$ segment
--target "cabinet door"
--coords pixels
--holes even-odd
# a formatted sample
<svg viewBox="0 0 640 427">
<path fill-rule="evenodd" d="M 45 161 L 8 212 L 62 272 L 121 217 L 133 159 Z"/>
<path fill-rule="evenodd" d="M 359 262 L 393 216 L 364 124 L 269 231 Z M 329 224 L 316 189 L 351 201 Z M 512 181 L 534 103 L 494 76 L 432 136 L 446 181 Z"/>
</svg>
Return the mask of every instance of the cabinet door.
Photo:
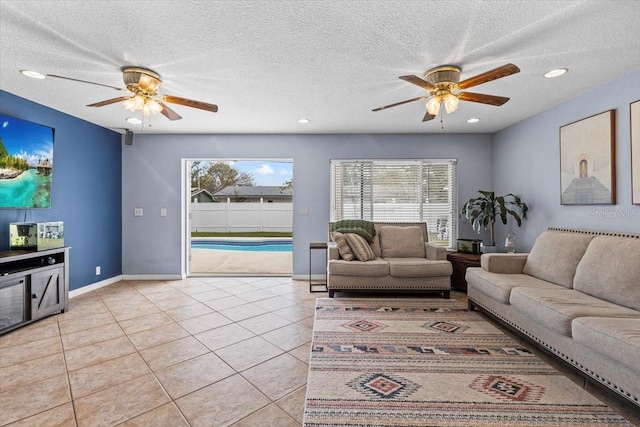
<svg viewBox="0 0 640 427">
<path fill-rule="evenodd" d="M 64 266 L 56 266 L 46 270 L 31 274 L 31 319 L 34 320 L 52 314 L 56 313 L 64 309 Z"/>
</svg>

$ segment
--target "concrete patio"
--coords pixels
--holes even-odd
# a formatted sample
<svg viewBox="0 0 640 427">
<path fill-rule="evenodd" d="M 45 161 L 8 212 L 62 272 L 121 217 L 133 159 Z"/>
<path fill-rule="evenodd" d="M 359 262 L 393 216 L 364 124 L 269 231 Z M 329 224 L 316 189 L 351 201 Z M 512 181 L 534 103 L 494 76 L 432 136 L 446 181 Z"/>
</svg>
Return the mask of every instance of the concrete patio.
<svg viewBox="0 0 640 427">
<path fill-rule="evenodd" d="M 190 270 L 192 275 L 221 275 L 254 276 L 258 275 L 265 276 L 292 276 L 292 252 L 260 252 L 229 250 L 201 249 L 191 249 L 191 263 Z"/>
</svg>

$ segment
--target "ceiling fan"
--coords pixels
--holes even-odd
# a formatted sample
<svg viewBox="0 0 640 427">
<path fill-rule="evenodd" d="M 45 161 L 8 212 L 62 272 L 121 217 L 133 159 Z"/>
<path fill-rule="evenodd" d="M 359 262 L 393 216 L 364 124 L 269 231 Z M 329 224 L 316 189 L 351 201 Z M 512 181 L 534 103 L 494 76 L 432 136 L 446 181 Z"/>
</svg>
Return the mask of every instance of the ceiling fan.
<svg viewBox="0 0 640 427">
<path fill-rule="evenodd" d="M 92 107 L 100 107 L 116 103 L 122 102 L 126 109 L 132 111 L 141 110 L 143 115 L 151 115 L 160 113 L 171 120 L 179 120 L 183 118 L 165 103 L 170 103 L 212 112 L 218 112 L 217 105 L 170 95 L 160 95 L 158 90 L 162 83 L 160 75 L 150 69 L 132 66 L 122 67 L 123 80 L 127 88 L 123 88 L 48 73 L 46 76 L 96 85 L 110 88 L 127 93 L 126 95 L 86 105 Z"/>
<path fill-rule="evenodd" d="M 430 93 L 426 95 L 377 108 L 371 111 L 378 111 L 416 101 L 430 98 L 426 104 L 427 111 L 422 121 L 429 121 L 436 117 L 440 111 L 441 103 L 448 114 L 456 111 L 460 100 L 480 103 L 497 106 L 501 106 L 510 99 L 505 97 L 468 92 L 460 92 L 462 90 L 517 73 L 521 70 L 515 64 L 507 64 L 459 82 L 461 68 L 451 65 L 444 65 L 433 68 L 425 72 L 424 79 L 414 75 L 400 76 L 399 78 L 425 89 Z"/>
</svg>

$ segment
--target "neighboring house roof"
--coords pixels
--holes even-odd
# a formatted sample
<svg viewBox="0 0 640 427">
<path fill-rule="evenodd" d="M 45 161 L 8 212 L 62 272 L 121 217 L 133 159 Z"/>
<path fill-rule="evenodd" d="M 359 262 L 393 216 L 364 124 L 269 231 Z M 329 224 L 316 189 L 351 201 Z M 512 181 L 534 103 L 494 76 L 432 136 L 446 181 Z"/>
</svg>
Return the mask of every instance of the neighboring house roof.
<svg viewBox="0 0 640 427">
<path fill-rule="evenodd" d="M 283 190 L 278 186 L 229 186 L 214 194 L 213 197 L 221 198 L 224 197 L 243 197 L 248 198 L 252 197 L 275 198 L 292 198 L 292 189 L 288 188 Z"/>
<path fill-rule="evenodd" d="M 210 191 L 203 188 L 192 188 L 191 191 L 191 199 L 198 199 L 198 201 L 209 201 L 213 202 L 216 201 L 215 196 L 214 198 Z"/>
<path fill-rule="evenodd" d="M 197 195 L 201 193 L 204 193 L 209 196 L 213 198 L 213 195 L 207 190 L 206 189 L 192 188 L 191 191 L 191 195 L 192 197 Z"/>
</svg>

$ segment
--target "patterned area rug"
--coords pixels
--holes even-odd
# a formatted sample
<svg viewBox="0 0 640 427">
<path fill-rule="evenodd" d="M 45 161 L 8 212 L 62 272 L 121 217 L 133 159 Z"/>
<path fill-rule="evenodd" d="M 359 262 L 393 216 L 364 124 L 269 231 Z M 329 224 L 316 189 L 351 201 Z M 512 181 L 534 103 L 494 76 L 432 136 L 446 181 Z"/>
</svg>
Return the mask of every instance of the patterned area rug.
<svg viewBox="0 0 640 427">
<path fill-rule="evenodd" d="M 312 348 L 303 426 L 568 426 L 632 425 L 623 418 L 485 320 L 478 313 L 468 311 L 463 303 L 454 300 L 432 299 L 317 299 Z"/>
</svg>

